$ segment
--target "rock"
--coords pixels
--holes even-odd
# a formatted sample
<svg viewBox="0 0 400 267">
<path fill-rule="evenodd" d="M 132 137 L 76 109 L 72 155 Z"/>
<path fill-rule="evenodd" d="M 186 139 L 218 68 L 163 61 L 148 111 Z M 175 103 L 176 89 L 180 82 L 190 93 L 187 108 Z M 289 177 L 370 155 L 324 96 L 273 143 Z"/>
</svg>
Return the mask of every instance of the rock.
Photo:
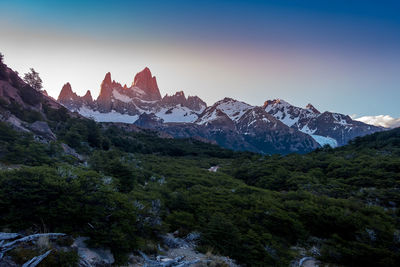
<svg viewBox="0 0 400 267">
<path fill-rule="evenodd" d="M 134 82 L 133 81 L 132 87 L 136 87 L 139 88 L 145 92 L 147 96 L 144 100 L 152 101 L 157 100 L 161 100 L 161 97 L 155 76 L 152 76 L 151 72 L 150 71 L 147 67 L 135 75 Z"/>
<path fill-rule="evenodd" d="M 68 82 L 65 84 L 64 84 L 62 88 L 58 97 L 58 101 L 64 101 L 71 100 L 69 101 L 75 100 L 77 99 L 77 95 L 72 90 L 71 84 Z"/>
<path fill-rule="evenodd" d="M 162 100 L 161 101 L 161 105 L 167 107 L 172 107 L 177 106 L 179 105 L 183 107 L 187 107 L 191 110 L 201 113 L 207 106 L 207 104 L 197 96 L 190 96 L 186 98 L 184 92 L 182 91 L 178 91 L 180 92 L 177 92 L 173 95 L 169 96 L 168 94 L 164 96 Z"/>
<path fill-rule="evenodd" d="M 162 237 L 165 245 L 169 248 L 163 251 L 163 255 L 157 255 L 147 256 L 144 252 L 138 251 L 142 258 L 142 262 L 132 255 L 130 256 L 131 262 L 136 264 L 135 266 L 167 267 L 168 266 L 174 267 L 193 266 L 219 266 L 240 267 L 233 260 L 227 257 L 213 255 L 209 253 L 206 255 L 196 251 L 196 243 L 200 238 L 200 233 L 196 232 L 192 232 L 184 238 L 177 238 L 171 233 L 168 234 Z"/>
<path fill-rule="evenodd" d="M 163 236 L 163 238 L 164 244 L 170 248 L 187 248 L 191 246 L 192 244 L 181 238 L 175 237 L 170 233 L 166 234 L 168 235 Z"/>
<path fill-rule="evenodd" d="M 111 74 L 109 71 L 107 74 L 106 72 L 105 78 L 103 80 L 102 85 L 111 85 L 112 81 L 111 78 Z"/>
<path fill-rule="evenodd" d="M 109 71 L 105 76 L 105 77 L 100 87 L 100 93 L 97 99 L 97 103 L 100 109 L 109 111 L 111 108 L 112 103 L 111 102 L 111 98 L 113 86 L 111 79 L 111 74 Z"/>
<path fill-rule="evenodd" d="M 153 113 L 149 114 L 145 113 L 142 114 L 141 114 L 135 124 L 136 125 L 143 127 L 150 128 L 155 128 L 159 126 L 162 126 L 163 122 L 164 121 Z"/>
<path fill-rule="evenodd" d="M 213 166 L 209 168 L 208 171 L 213 172 L 217 172 L 217 171 L 219 168 L 219 166 Z"/>
<path fill-rule="evenodd" d="M 61 146 L 65 154 L 70 155 L 82 161 L 83 159 L 83 157 L 79 154 L 72 148 L 67 145 L 68 144 L 62 143 Z"/>
<path fill-rule="evenodd" d="M 9 81 L 0 80 L 0 98 L 7 102 L 8 103 L 15 102 L 22 106 L 24 106 L 24 102 L 17 88 L 12 85 Z"/>
<path fill-rule="evenodd" d="M 182 256 L 178 256 L 174 258 L 170 258 L 162 256 L 157 256 L 155 260 L 150 259 L 147 255 L 142 252 L 138 251 L 143 258 L 145 262 L 145 266 L 158 267 L 173 267 L 173 266 L 177 267 L 192 266 L 192 265 L 197 263 L 201 260 L 198 259 L 192 260 L 185 261 L 187 260 L 182 260 L 186 257 Z"/>
<path fill-rule="evenodd" d="M 308 109 L 315 113 L 316 114 L 320 114 L 320 111 L 315 108 L 310 102 L 306 107 L 306 109 Z"/>
<path fill-rule="evenodd" d="M 201 234 L 197 232 L 192 232 L 188 234 L 185 238 L 186 241 L 189 242 L 195 242 L 199 240 L 201 236 Z"/>
<path fill-rule="evenodd" d="M 29 132 L 31 131 L 27 129 L 22 121 L 18 118 L 12 114 L 6 114 L 6 116 L 2 119 L 5 121 L 9 123 L 15 130 L 25 132 Z"/>
<path fill-rule="evenodd" d="M 88 248 L 85 242 L 85 241 L 89 239 L 90 238 L 84 237 L 77 237 L 72 245 L 73 248 L 76 248 L 81 259 L 80 265 L 83 266 L 111 266 L 114 262 L 115 261 L 113 255 L 109 249 L 92 248 Z"/>
<path fill-rule="evenodd" d="M 90 90 L 87 90 L 86 94 L 82 97 L 82 100 L 86 103 L 90 104 L 94 101 L 93 100 Z"/>
<path fill-rule="evenodd" d="M 56 140 L 56 136 L 55 135 L 51 130 L 47 123 L 43 121 L 36 121 L 30 125 L 30 129 L 36 134 L 43 136 L 46 139 L 52 140 Z"/>
<path fill-rule="evenodd" d="M 164 236 L 163 235 L 163 240 L 166 246 L 170 248 L 193 248 L 196 246 L 196 242 L 200 239 L 200 233 L 196 232 L 189 233 L 185 238 L 180 238 L 173 235 L 178 234 L 177 232 L 173 233 L 174 234 L 169 233 Z"/>
</svg>

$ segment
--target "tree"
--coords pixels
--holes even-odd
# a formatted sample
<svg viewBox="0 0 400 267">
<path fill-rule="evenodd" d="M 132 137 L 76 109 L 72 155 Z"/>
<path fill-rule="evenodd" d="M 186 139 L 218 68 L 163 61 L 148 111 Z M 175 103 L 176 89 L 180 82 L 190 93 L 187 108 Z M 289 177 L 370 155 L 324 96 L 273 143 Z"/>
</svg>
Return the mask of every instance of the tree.
<svg viewBox="0 0 400 267">
<path fill-rule="evenodd" d="M 30 72 L 26 73 L 24 76 L 24 81 L 33 88 L 38 91 L 40 91 L 42 88 L 42 80 L 40 77 L 38 72 L 37 72 L 32 68 L 30 68 Z"/>
</svg>

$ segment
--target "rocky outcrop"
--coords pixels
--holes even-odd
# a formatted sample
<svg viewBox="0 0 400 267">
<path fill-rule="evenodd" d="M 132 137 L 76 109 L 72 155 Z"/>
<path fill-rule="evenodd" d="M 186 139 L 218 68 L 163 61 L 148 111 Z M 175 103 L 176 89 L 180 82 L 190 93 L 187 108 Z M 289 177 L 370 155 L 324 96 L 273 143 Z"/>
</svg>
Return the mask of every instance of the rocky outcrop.
<svg viewBox="0 0 400 267">
<path fill-rule="evenodd" d="M 27 128 L 28 126 L 28 124 L 15 116 L 9 112 L 4 112 L 6 113 L 0 114 L 0 121 L 2 121 L 6 122 L 14 128 L 15 130 L 23 132 L 29 132 L 31 131 Z"/>
<path fill-rule="evenodd" d="M 163 120 L 158 117 L 153 113 L 150 114 L 144 113 L 140 115 L 138 119 L 135 123 L 135 125 L 140 126 L 145 128 L 149 128 L 154 129 L 158 127 L 162 127 L 163 123 Z"/>
<path fill-rule="evenodd" d="M 202 99 L 197 96 L 188 96 L 186 104 L 186 106 L 193 110 L 198 111 L 203 111 L 207 106 L 207 105 Z"/>
<path fill-rule="evenodd" d="M 159 244 L 159 250 L 163 252 L 162 255 L 154 254 L 156 255 L 148 255 L 141 251 L 138 252 L 139 256 L 132 254 L 130 256 L 130 263 L 134 266 L 173 267 L 174 266 L 178 267 L 189 266 L 219 266 L 240 267 L 236 262 L 228 257 L 214 255 L 210 253 L 204 254 L 196 251 L 197 244 L 200 239 L 200 233 L 194 232 L 190 233 L 185 237 L 182 238 L 174 236 L 177 232 L 174 233 L 169 233 L 161 237 L 163 245 L 162 248 Z"/>
<path fill-rule="evenodd" d="M 79 266 L 85 267 L 106 266 L 112 266 L 115 260 L 113 255 L 109 249 L 99 248 L 90 248 L 86 245 L 86 241 L 90 238 L 84 237 L 77 237 L 71 247 L 77 250 L 78 254 L 80 258 L 79 262 Z"/>
<path fill-rule="evenodd" d="M 90 90 L 87 90 L 86 94 L 82 97 L 82 101 L 83 100 L 85 104 L 90 105 L 93 103 L 93 100 Z"/>
<path fill-rule="evenodd" d="M 36 121 L 30 125 L 30 129 L 36 134 L 41 136 L 47 140 L 56 140 L 56 136 L 51 130 L 49 126 L 46 122 L 42 121 Z"/>
<path fill-rule="evenodd" d="M 190 96 L 186 98 L 186 97 L 183 91 L 178 91 L 180 92 L 177 92 L 173 95 L 169 96 L 168 94 L 164 96 L 160 104 L 164 107 L 173 107 L 179 105 L 183 106 L 181 107 L 186 107 L 196 112 L 202 112 L 207 107 L 206 103 L 196 96 Z"/>
<path fill-rule="evenodd" d="M 50 110 L 65 109 L 65 108 L 42 91 L 38 91 L 27 84 L 19 77 L 17 73 L 10 69 L 5 64 L 0 62 L 0 120 L 7 123 L 12 126 L 15 130 L 23 132 L 29 132 L 33 133 L 36 140 L 47 142 L 57 139 L 45 120 L 49 120 L 48 113 Z M 71 94 L 73 95 L 71 88 L 67 84 L 63 90 L 62 95 Z M 65 113 L 69 113 L 66 109 Z"/>
</svg>

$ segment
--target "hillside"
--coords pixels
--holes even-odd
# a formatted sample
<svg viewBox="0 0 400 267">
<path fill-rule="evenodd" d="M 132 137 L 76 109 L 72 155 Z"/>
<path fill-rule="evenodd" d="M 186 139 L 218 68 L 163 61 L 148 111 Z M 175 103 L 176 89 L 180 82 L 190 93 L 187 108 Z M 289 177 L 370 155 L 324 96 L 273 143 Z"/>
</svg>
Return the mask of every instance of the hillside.
<svg viewBox="0 0 400 267">
<path fill-rule="evenodd" d="M 400 173 L 400 128 L 355 139 L 348 145 L 334 149 L 325 147 L 304 155 L 271 156 L 245 152 L 235 152 L 193 139 L 160 138 L 160 133 L 144 130 L 133 125 L 98 123 L 70 113 L 50 99 L 32 91 L 14 72 L 2 65 L 1 69 L 3 122 L 0 123 L 0 226 L 3 231 L 21 233 L 62 232 L 73 238 L 82 236 L 90 238 L 88 243 L 90 247 L 109 248 L 118 264 L 125 264 L 141 251 L 151 256 L 162 255 L 172 249 L 166 237 L 169 232 L 180 238 L 200 234 L 195 249 L 203 253 L 228 256 L 245 266 L 285 266 L 296 264 L 307 256 L 335 266 L 397 266 L 400 261 L 399 185 Z M 49 240 L 54 251 L 51 257 L 44 259 L 40 266 L 84 266 L 75 251 L 70 249 L 64 253 L 59 244 Z M 23 262 L 44 252 L 34 243 L 6 251 L 1 261 Z M 38 121 L 49 127 L 48 132 L 35 131 L 31 128 Z M 37 95 L 37 101 L 27 102 L 24 94 Z"/>
</svg>

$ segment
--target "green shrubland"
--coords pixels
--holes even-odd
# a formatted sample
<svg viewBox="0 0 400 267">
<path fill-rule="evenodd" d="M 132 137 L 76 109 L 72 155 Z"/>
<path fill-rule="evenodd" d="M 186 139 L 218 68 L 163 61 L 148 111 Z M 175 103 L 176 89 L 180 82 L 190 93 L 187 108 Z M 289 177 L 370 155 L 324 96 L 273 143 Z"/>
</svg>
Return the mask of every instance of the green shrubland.
<svg viewBox="0 0 400 267">
<path fill-rule="evenodd" d="M 128 132 L 118 127 L 96 123 L 90 120 L 69 117 L 60 110 L 46 109 L 48 122 L 58 139 L 47 144 L 35 142 L 32 135 L 17 132 L 4 123 L 0 125 L 0 159 L 4 168 L 0 173 L 0 227 L 18 231 L 45 225 L 49 230 L 90 237 L 90 246 L 109 247 L 122 262 L 126 253 L 139 249 L 156 251 L 162 234 L 178 230 L 182 236 L 194 231 L 202 233 L 198 250 L 229 256 L 248 266 L 286 266 L 298 256 L 294 246 L 310 249 L 313 245 L 319 248 L 319 259 L 325 262 L 351 266 L 397 266 L 400 261 L 400 227 L 399 223 L 400 187 L 400 128 L 356 139 L 346 146 L 335 149 L 325 147 L 305 155 L 269 156 L 243 152 L 235 152 L 190 139 L 163 139 L 148 131 Z M 61 143 L 65 143 L 83 156 L 83 160 L 75 159 L 62 153 Z M 217 172 L 209 172 L 208 168 L 216 165 L 220 167 Z M 58 255 L 67 261 L 72 255 Z"/>
</svg>

